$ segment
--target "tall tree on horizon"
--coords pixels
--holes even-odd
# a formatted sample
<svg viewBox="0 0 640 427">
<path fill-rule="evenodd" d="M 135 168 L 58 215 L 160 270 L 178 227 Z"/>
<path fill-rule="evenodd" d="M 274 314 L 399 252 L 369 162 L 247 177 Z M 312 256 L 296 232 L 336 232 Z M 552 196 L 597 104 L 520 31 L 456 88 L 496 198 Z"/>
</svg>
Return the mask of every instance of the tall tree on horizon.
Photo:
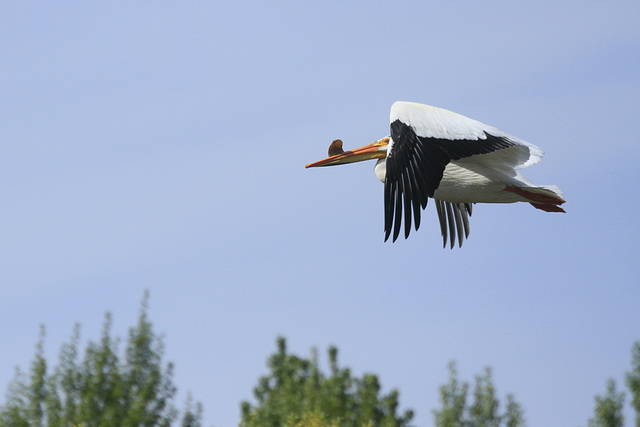
<svg viewBox="0 0 640 427">
<path fill-rule="evenodd" d="M 333 425 L 343 427 L 379 426 L 390 427 L 409 427 L 414 412 L 406 409 L 403 414 L 398 414 L 399 400 L 399 392 L 395 389 L 387 394 L 381 394 L 381 386 L 378 377 L 372 374 L 365 374 L 361 378 L 353 377 L 349 368 L 339 368 L 337 359 L 338 351 L 336 347 L 330 347 L 328 351 L 330 372 L 326 374 L 321 371 L 318 365 L 317 352 L 314 348 L 310 360 L 287 353 L 285 337 L 277 337 L 277 350 L 268 360 L 269 374 L 260 378 L 253 392 L 258 403 L 252 404 L 246 401 L 241 404 L 242 419 L 240 425 L 244 427 L 277 427 L 285 425 Z"/>
<path fill-rule="evenodd" d="M 0 408 L 0 426 L 28 427 L 50 425 L 77 425 L 113 427 L 128 426 L 170 426 L 179 416 L 174 404 L 176 388 L 172 380 L 174 364 L 168 363 L 163 367 L 162 357 L 164 350 L 162 341 L 154 332 L 148 317 L 148 305 L 149 293 L 145 292 L 137 325 L 130 329 L 126 345 L 124 358 L 118 356 L 117 340 L 111 336 L 111 314 L 106 313 L 100 341 L 88 343 L 82 362 L 78 359 L 80 334 L 80 326 L 76 323 L 70 342 L 63 344 L 59 356 L 59 362 L 49 374 L 44 354 L 45 329 L 42 325 L 34 359 L 27 377 L 18 367 L 14 379 L 8 389 L 6 401 Z M 182 427 L 197 427 L 201 426 L 202 406 L 198 403 L 194 406 L 189 399 L 182 417 Z"/>
<path fill-rule="evenodd" d="M 634 343 L 632 350 L 632 359 L 631 363 L 632 367 L 631 371 L 626 373 L 626 384 L 631 394 L 631 404 L 635 411 L 635 423 L 636 427 L 640 427 L 640 341 Z"/>
<path fill-rule="evenodd" d="M 516 402 L 512 394 L 507 395 L 507 402 L 504 412 L 500 414 L 500 402 L 497 397 L 492 378 L 492 372 L 491 368 L 485 368 L 484 374 L 476 376 L 472 404 L 468 400 L 469 384 L 458 380 L 457 365 L 453 361 L 448 364 L 449 376 L 448 383 L 440 387 L 440 394 L 441 408 L 433 411 L 436 427 L 518 427 L 525 426 L 524 413 L 520 404 Z"/>
<path fill-rule="evenodd" d="M 606 392 L 604 396 L 595 396 L 594 418 L 590 419 L 588 423 L 589 427 L 622 427 L 624 424 L 624 416 L 622 411 L 623 409 L 625 397 L 624 392 L 616 392 L 616 384 L 614 380 L 610 378 L 607 382 Z"/>
</svg>

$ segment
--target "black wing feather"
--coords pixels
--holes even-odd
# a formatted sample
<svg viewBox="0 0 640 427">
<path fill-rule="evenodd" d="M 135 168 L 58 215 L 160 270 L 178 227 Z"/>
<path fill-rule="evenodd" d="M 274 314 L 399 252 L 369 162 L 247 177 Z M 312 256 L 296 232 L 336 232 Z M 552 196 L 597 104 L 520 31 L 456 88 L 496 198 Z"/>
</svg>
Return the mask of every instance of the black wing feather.
<svg viewBox="0 0 640 427">
<path fill-rule="evenodd" d="M 391 231 L 393 224 L 394 203 L 395 205 L 394 196 L 396 182 L 394 180 L 393 182 L 385 183 L 384 195 L 385 217 L 385 243 L 390 236 Z"/>
<path fill-rule="evenodd" d="M 412 188 L 413 186 L 409 184 L 409 174 L 403 174 L 403 187 L 405 194 L 404 200 L 405 222 L 405 239 L 408 238 L 411 229 L 411 225 L 412 201 L 413 201 L 412 194 Z"/>
<path fill-rule="evenodd" d="M 395 211 L 395 220 L 393 238 L 394 243 L 399 235 L 401 227 L 402 209 L 402 204 L 403 188 L 402 179 L 396 182 L 397 192 L 396 191 Z"/>
<path fill-rule="evenodd" d="M 443 248 L 446 248 L 447 240 L 447 226 L 445 210 L 443 201 L 436 199 L 436 208 L 440 224 L 441 230 L 441 234 L 443 238 Z"/>
</svg>

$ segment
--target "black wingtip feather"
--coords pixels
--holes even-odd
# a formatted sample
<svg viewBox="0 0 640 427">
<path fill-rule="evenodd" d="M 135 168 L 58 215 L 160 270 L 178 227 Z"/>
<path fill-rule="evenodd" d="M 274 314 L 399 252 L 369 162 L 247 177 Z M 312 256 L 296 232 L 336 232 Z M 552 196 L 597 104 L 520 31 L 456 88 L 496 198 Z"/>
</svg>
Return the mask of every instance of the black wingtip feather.
<svg viewBox="0 0 640 427">
<path fill-rule="evenodd" d="M 392 228 L 394 207 L 393 194 L 394 193 L 393 188 L 395 183 L 386 179 L 385 186 L 384 200 L 385 212 L 385 242 L 389 239 L 391 232 Z"/>
<path fill-rule="evenodd" d="M 393 238 L 392 242 L 396 241 L 399 235 L 401 227 L 402 209 L 402 181 L 398 181 L 398 189 L 396 190 L 395 213 Z"/>
<path fill-rule="evenodd" d="M 458 236 L 458 244 L 460 248 L 461 248 L 463 241 L 463 231 L 464 233 L 461 216 L 460 207 L 462 205 L 454 203 L 453 205 L 453 209 L 456 223 L 456 227 Z"/>
<path fill-rule="evenodd" d="M 412 196 L 411 187 L 408 182 L 407 173 L 403 177 L 404 202 L 404 208 L 405 216 L 404 221 L 405 235 L 405 239 L 408 239 L 411 229 L 411 217 L 412 209 L 411 205 L 412 201 Z"/>
<path fill-rule="evenodd" d="M 438 217 L 441 229 L 441 235 L 443 238 L 443 248 L 446 248 L 447 242 L 447 234 L 446 215 L 444 210 L 443 201 L 435 199 L 435 203 Z"/>
<path fill-rule="evenodd" d="M 450 246 L 452 250 L 455 245 L 455 226 L 453 216 L 452 208 L 450 203 L 449 202 L 445 202 L 446 209 L 447 215 L 447 219 L 449 224 Z"/>
</svg>

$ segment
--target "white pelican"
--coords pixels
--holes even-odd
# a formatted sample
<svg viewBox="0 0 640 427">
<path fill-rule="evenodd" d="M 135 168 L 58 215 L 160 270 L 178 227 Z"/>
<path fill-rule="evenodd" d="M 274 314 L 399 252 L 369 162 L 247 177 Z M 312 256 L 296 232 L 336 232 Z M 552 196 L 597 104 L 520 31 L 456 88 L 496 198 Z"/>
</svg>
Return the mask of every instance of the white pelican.
<svg viewBox="0 0 640 427">
<path fill-rule="evenodd" d="M 390 111 L 390 136 L 353 150 L 343 151 L 342 141 L 336 140 L 330 145 L 328 158 L 305 166 L 307 168 L 351 163 L 378 158 L 373 171 L 384 184 L 385 224 L 385 242 L 393 232 L 393 242 L 399 236 L 404 211 L 405 239 L 410 235 L 412 212 L 416 231 L 420 225 L 420 209 L 425 209 L 429 197 L 434 198 L 440 223 L 444 248 L 447 243 L 447 231 L 450 236 L 451 248 L 455 246 L 456 231 L 460 247 L 469 234 L 469 218 L 474 203 L 499 203 L 530 202 L 535 208 L 550 212 L 566 212 L 559 206 L 565 202 L 562 191 L 555 185 L 537 186 L 517 171 L 536 163 L 543 157 L 543 152 L 537 147 L 498 129 L 447 110 L 417 103 L 395 102 Z"/>
</svg>

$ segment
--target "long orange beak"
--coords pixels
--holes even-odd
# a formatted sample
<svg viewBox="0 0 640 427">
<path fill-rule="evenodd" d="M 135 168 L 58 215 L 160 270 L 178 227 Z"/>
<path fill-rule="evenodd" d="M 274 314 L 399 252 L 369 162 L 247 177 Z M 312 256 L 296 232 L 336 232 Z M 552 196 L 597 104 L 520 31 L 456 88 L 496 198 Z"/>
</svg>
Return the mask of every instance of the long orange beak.
<svg viewBox="0 0 640 427">
<path fill-rule="evenodd" d="M 387 147 L 389 143 L 389 138 L 384 138 L 371 144 L 352 150 L 342 151 L 341 146 L 342 146 L 341 141 L 337 140 L 331 145 L 329 151 L 330 157 L 327 158 L 314 163 L 307 164 L 305 168 L 337 165 L 358 162 L 367 160 L 385 158 L 387 154 Z M 338 152 L 338 154 L 330 155 L 334 152 Z"/>
</svg>

